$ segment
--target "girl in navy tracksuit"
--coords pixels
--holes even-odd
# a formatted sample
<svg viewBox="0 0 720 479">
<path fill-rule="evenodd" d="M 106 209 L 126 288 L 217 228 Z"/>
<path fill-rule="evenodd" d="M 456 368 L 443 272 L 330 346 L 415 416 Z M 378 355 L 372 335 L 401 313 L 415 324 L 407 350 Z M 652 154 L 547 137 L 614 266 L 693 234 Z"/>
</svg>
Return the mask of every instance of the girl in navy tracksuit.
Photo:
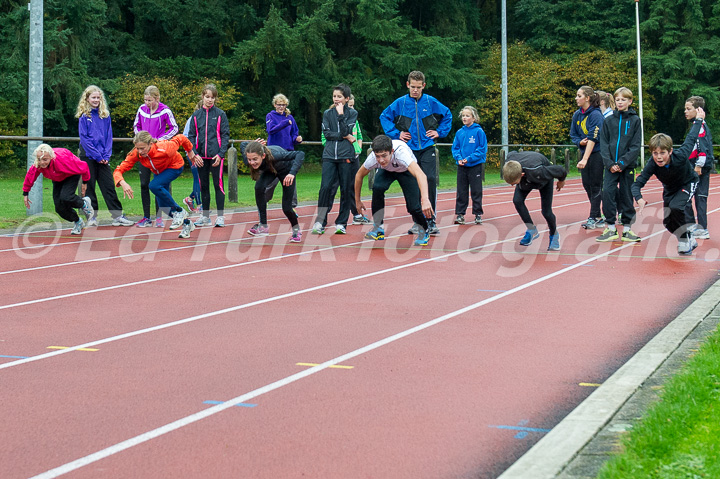
<svg viewBox="0 0 720 479">
<path fill-rule="evenodd" d="M 199 107 L 193 114 L 188 138 L 193 145 L 193 150 L 202 159 L 196 162 L 200 179 L 203 215 L 195 222 L 195 226 L 207 226 L 211 224 L 209 216 L 210 212 L 210 196 L 209 179 L 212 172 L 215 193 L 217 210 L 216 227 L 225 227 L 224 214 L 225 193 L 222 179 L 224 158 L 229 147 L 229 122 L 224 111 L 215 106 L 218 93 L 214 84 L 208 84 L 203 88 Z"/>
<path fill-rule="evenodd" d="M 570 135 L 571 140 L 579 149 L 583 156 L 577 166 L 581 173 L 582 183 L 590 203 L 590 211 L 588 219 L 582 226 L 586 229 L 593 229 L 604 226 L 601 214 L 601 205 L 603 181 L 603 164 L 600 152 L 599 137 L 604 118 L 599 106 L 599 96 L 590 86 L 583 86 L 578 89 L 576 96 L 576 102 L 579 108 L 574 114 L 571 122 Z"/>
<path fill-rule="evenodd" d="M 479 116 L 477 110 L 471 106 L 466 106 L 459 112 L 464 126 L 456 133 L 452 148 L 452 154 L 457 166 L 457 192 L 455 209 L 456 219 L 455 224 L 465 224 L 465 215 L 468 205 L 468 187 L 470 190 L 472 201 L 472 212 L 475 216 L 475 224 L 481 224 L 483 211 L 482 204 L 482 183 L 487 151 L 487 139 L 483 129 L 479 124 Z"/>
</svg>

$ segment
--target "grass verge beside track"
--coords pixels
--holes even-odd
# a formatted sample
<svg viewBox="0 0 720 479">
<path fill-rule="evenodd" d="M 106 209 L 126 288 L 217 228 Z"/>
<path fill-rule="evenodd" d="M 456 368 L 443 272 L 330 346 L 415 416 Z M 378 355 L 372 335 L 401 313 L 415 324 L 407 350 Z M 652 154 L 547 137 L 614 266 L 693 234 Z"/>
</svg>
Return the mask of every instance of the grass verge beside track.
<svg viewBox="0 0 720 479">
<path fill-rule="evenodd" d="M 720 330 L 716 330 L 707 340 L 696 355 L 685 365 L 681 372 L 666 383 L 661 400 L 649 409 L 642 421 L 635 425 L 623 443 L 623 452 L 609 461 L 598 474 L 598 479 L 643 479 L 720 478 L 720 443 L 717 439 L 720 435 Z"/>
</svg>

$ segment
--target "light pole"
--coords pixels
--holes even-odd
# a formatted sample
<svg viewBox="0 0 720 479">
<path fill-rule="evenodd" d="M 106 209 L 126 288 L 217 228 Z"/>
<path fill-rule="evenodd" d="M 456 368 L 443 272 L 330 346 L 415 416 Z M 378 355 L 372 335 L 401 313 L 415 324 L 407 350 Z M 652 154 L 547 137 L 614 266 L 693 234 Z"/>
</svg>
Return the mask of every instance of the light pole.
<svg viewBox="0 0 720 479">
<path fill-rule="evenodd" d="M 507 40 L 506 17 L 506 0 L 501 0 L 501 68 L 502 74 L 501 85 L 502 90 L 501 97 L 502 106 L 501 109 L 501 126 L 502 132 L 501 141 L 505 155 L 507 158 L 509 141 L 508 112 L 507 60 Z"/>
<path fill-rule="evenodd" d="M 642 91 L 641 55 L 640 38 L 639 7 L 639 0 L 635 0 L 636 31 L 637 59 L 637 66 L 639 101 L 639 115 L 641 123 L 641 166 L 643 169 L 645 164 L 644 151 L 645 142 L 644 139 L 643 102 Z"/>
<path fill-rule="evenodd" d="M 44 65 L 43 56 L 43 0 L 31 0 L 28 6 L 30 13 L 29 44 L 28 91 L 28 137 L 43 137 L 43 69 Z M 42 177 L 39 177 L 28 195 L 32 204 L 28 210 L 28 215 L 43 213 L 43 194 Z M 28 170 L 33 164 L 35 159 L 33 152 L 41 141 L 28 141 L 27 145 L 28 149 L 27 164 Z"/>
</svg>

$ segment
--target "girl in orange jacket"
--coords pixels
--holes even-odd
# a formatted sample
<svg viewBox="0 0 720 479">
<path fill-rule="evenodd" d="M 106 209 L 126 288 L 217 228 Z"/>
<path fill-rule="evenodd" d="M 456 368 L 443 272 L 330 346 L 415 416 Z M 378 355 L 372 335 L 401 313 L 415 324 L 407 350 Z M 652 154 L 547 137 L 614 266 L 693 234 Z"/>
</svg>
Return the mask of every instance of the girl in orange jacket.
<svg viewBox="0 0 720 479">
<path fill-rule="evenodd" d="M 139 131 L 133 141 L 135 148 L 129 152 L 124 161 L 117 166 L 113 174 L 115 184 L 123 189 L 124 197 L 134 198 L 134 193 L 131 187 L 123 178 L 123 173 L 129 171 L 138 162 L 152 171 L 154 177 L 149 186 L 152 193 L 156 196 L 160 210 L 172 218 L 170 229 L 176 229 L 182 226 L 184 220 L 187 216 L 187 212 L 175 202 L 169 191 L 170 183 L 182 174 L 184 163 L 183 157 L 177 152 L 181 146 L 187 153 L 190 161 L 195 162 L 195 155 L 191 142 L 183 135 L 177 135 L 169 140 L 163 141 L 155 140 L 147 131 Z"/>
</svg>

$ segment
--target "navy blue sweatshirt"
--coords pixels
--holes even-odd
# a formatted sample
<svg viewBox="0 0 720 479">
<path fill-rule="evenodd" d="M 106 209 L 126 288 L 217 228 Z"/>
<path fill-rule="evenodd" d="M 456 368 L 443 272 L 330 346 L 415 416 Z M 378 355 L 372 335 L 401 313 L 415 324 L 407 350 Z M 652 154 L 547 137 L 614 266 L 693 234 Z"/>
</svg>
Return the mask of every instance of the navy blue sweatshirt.
<svg viewBox="0 0 720 479">
<path fill-rule="evenodd" d="M 587 147 L 579 145 L 583 139 L 587 138 L 595 143 L 592 151 L 593 153 L 599 150 L 599 137 L 603 124 L 604 116 L 598 107 L 590 106 L 587 110 L 583 111 L 579 108 L 573 115 L 570 131 L 570 137 L 572 142 L 584 153 Z"/>
</svg>

